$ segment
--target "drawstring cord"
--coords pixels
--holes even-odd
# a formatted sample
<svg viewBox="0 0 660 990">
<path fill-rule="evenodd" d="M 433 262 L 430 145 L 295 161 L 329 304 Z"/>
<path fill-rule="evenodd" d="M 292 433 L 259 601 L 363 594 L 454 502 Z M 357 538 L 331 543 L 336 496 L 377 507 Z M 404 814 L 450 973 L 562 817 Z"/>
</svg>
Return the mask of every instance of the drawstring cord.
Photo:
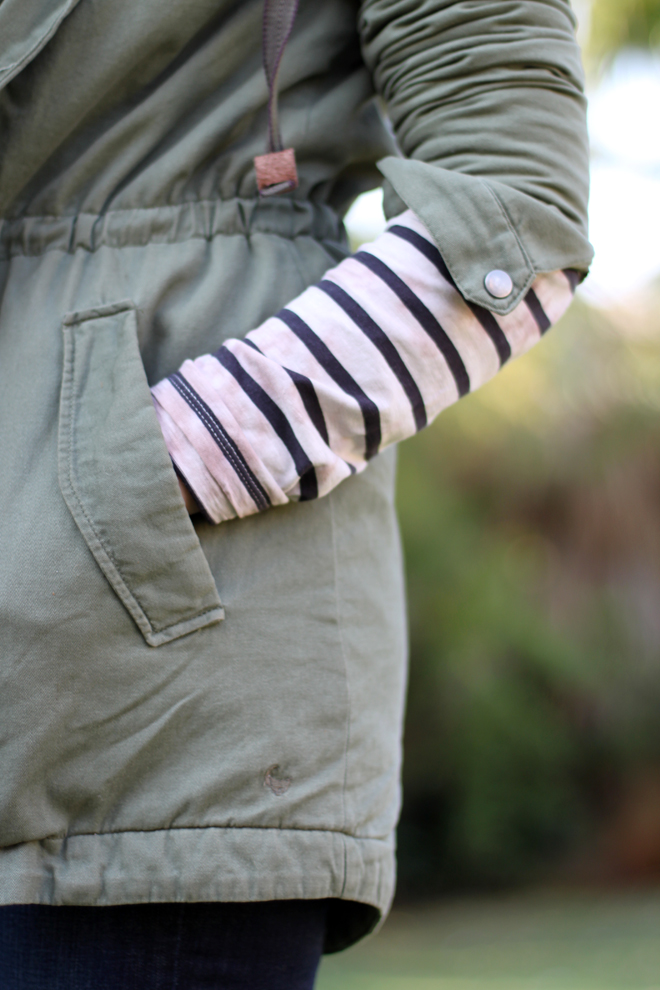
<svg viewBox="0 0 660 990">
<path fill-rule="evenodd" d="M 254 157 L 258 188 L 261 196 L 270 196 L 294 190 L 298 184 L 294 148 L 283 149 L 279 125 L 278 104 L 278 77 L 284 51 L 292 30 L 298 7 L 298 0 L 265 0 L 263 16 L 263 64 L 269 91 L 268 108 L 268 153 Z"/>
</svg>

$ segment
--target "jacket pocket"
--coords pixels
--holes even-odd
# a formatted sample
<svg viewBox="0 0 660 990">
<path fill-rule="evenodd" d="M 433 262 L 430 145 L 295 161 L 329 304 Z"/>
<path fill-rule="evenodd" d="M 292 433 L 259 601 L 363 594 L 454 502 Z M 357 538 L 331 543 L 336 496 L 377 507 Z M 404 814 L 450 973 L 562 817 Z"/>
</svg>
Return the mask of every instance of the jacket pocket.
<svg viewBox="0 0 660 990">
<path fill-rule="evenodd" d="M 62 493 L 79 529 L 106 578 L 138 626 L 148 644 L 156 647 L 225 618 L 214 580 L 182 498 L 155 413 L 138 346 L 135 306 L 128 301 L 68 315 L 63 321 L 64 359 L 59 428 L 59 477 Z"/>
</svg>

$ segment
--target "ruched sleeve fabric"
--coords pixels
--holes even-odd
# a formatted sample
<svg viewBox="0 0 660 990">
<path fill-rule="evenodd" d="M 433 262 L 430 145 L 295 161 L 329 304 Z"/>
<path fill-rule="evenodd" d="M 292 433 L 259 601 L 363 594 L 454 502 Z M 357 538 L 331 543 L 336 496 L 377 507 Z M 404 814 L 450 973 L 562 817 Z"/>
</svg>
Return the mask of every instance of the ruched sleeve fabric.
<svg viewBox="0 0 660 990">
<path fill-rule="evenodd" d="M 508 313 L 517 306 L 538 273 L 570 268 L 587 271 L 593 255 L 587 238 L 588 150 L 583 74 L 575 32 L 576 21 L 567 0 L 363 0 L 359 19 L 363 53 L 385 105 L 404 157 L 381 160 L 380 167 L 387 179 L 386 212 L 393 215 L 408 205 L 427 226 L 464 297 L 499 313 Z M 486 274 L 500 268 L 511 275 L 515 289 L 509 297 L 497 301 L 489 296 L 484 284 Z"/>
<path fill-rule="evenodd" d="M 386 181 L 386 212 L 395 219 L 376 242 L 327 272 L 323 279 L 242 340 L 228 340 L 216 353 L 189 361 L 152 391 L 171 457 L 210 519 L 217 522 L 288 502 L 317 498 L 363 467 L 382 449 L 415 433 L 451 403 L 490 378 L 510 358 L 527 350 L 564 311 L 593 254 L 587 239 L 588 153 L 583 82 L 573 14 L 566 0 L 363 0 L 359 10 L 359 29 L 364 59 L 387 109 L 402 155 L 379 162 Z"/>
</svg>

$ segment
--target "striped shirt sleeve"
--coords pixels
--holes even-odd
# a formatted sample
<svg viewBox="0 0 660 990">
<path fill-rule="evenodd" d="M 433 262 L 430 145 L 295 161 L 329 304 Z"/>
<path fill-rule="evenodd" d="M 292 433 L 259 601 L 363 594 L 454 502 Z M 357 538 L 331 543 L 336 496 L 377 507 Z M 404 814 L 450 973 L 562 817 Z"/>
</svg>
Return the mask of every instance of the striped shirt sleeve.
<svg viewBox="0 0 660 990">
<path fill-rule="evenodd" d="M 228 339 L 217 352 L 186 361 L 179 370 L 152 388 L 155 407 L 172 460 L 212 522 L 246 516 L 273 506 L 322 497 L 351 474 L 362 471 L 379 451 L 416 433 L 453 402 L 493 377 L 504 363 L 528 350 L 564 312 L 571 300 L 579 275 L 571 271 L 539 275 L 523 301 L 506 317 L 464 300 L 428 230 L 410 210 L 391 221 L 384 235 L 332 269 L 285 308 L 242 339 Z"/>
</svg>

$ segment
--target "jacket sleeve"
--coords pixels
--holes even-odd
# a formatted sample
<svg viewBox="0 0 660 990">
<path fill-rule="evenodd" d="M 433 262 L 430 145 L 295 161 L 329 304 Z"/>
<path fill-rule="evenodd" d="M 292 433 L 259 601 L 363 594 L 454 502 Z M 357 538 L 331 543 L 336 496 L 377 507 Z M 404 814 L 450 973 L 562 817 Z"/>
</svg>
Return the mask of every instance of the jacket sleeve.
<svg viewBox="0 0 660 990">
<path fill-rule="evenodd" d="M 505 361 L 527 350 L 564 311 L 592 256 L 586 233 L 588 158 L 582 76 L 571 11 L 566 0 L 362 0 L 360 26 L 364 55 L 387 109 L 404 156 L 379 163 L 387 181 L 386 210 L 395 220 L 376 242 L 345 261 L 242 340 L 229 340 L 215 353 L 188 362 L 153 389 L 155 405 L 172 459 L 213 522 L 248 515 L 277 504 L 320 497 L 364 466 L 381 449 L 414 433 L 450 404 L 491 377 Z"/>
<path fill-rule="evenodd" d="M 566 0 L 362 0 L 359 23 L 364 57 L 384 102 L 404 157 L 383 159 L 379 165 L 386 178 L 386 212 L 390 217 L 408 205 L 430 230 L 463 297 L 498 314 L 510 313 L 519 303 L 539 273 L 571 268 L 586 272 L 593 254 L 587 238 L 588 148 L 583 77 L 573 14 Z M 514 290 L 506 299 L 492 299 L 483 280 L 493 268 L 509 272 Z"/>
</svg>

